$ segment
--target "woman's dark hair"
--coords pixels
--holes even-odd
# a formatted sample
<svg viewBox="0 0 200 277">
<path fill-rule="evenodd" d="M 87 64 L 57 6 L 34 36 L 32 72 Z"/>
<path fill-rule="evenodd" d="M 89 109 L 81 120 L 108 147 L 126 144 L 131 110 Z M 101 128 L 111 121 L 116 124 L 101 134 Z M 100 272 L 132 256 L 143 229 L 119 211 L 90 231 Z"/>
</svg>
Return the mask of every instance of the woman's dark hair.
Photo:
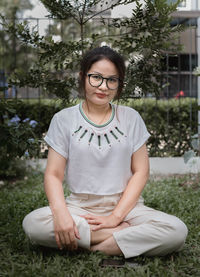
<svg viewBox="0 0 200 277">
<path fill-rule="evenodd" d="M 106 59 L 112 62 L 116 67 L 118 71 L 120 82 L 120 83 L 115 99 L 119 100 L 124 84 L 125 70 L 125 63 L 123 57 L 118 53 L 109 47 L 108 46 L 104 46 L 102 47 L 98 47 L 91 50 L 86 53 L 83 58 L 80 65 L 80 70 L 81 74 L 79 78 L 79 91 L 81 95 L 85 97 L 85 83 L 86 75 L 94 63 L 103 59 Z"/>
</svg>

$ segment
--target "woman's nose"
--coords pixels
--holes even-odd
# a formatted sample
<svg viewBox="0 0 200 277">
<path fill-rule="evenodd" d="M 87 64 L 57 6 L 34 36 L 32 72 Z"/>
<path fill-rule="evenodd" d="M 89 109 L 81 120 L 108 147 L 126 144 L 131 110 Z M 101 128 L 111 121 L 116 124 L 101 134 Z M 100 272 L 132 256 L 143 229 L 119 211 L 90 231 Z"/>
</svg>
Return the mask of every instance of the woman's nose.
<svg viewBox="0 0 200 277">
<path fill-rule="evenodd" d="M 98 87 L 105 90 L 108 89 L 107 84 L 107 80 L 105 79 L 104 78 L 102 84 Z"/>
</svg>

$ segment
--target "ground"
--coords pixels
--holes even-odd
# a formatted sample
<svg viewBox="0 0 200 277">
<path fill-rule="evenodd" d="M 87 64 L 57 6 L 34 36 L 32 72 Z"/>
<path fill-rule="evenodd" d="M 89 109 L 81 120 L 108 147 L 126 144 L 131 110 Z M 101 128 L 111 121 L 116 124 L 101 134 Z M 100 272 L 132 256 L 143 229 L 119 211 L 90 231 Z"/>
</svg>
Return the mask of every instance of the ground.
<svg viewBox="0 0 200 277">
<path fill-rule="evenodd" d="M 0 260 L 0 277 L 12 276 L 21 277 L 38 277 L 42 276 L 74 277 L 113 277 L 123 276 L 130 277 L 157 277 L 170 277 L 177 276 L 181 277 L 190 276 L 200 277 L 200 252 L 199 237 L 200 233 L 199 229 L 200 219 L 199 205 L 200 193 L 200 176 L 194 175 L 155 176 L 151 177 L 144 191 L 145 204 L 155 208 L 177 216 L 185 222 L 189 230 L 189 234 L 184 248 L 181 252 L 172 254 L 165 257 L 159 257 L 147 258 L 143 256 L 128 260 L 137 263 L 135 267 L 115 268 L 102 268 L 99 264 L 102 259 L 109 257 L 99 252 L 95 253 L 90 253 L 86 251 L 79 251 L 75 253 L 71 253 L 64 251 L 54 250 L 42 247 L 32 246 L 25 237 L 21 224 L 24 216 L 32 210 L 48 204 L 43 189 L 43 175 L 37 171 L 29 173 L 23 180 L 13 180 L 1 182 L 0 191 Z M 66 187 L 64 192 L 68 192 Z M 118 257 L 113 258 L 118 259 Z"/>
</svg>

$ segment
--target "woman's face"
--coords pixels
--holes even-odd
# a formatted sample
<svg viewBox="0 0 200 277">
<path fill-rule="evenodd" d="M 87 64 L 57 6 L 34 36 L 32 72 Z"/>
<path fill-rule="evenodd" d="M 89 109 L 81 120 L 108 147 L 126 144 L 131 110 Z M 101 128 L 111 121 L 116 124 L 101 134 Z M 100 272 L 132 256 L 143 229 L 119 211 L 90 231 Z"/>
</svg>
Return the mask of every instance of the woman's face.
<svg viewBox="0 0 200 277">
<path fill-rule="evenodd" d="M 86 76 L 85 81 L 85 92 L 86 100 L 94 104 L 99 105 L 104 105 L 109 103 L 115 96 L 117 92 L 118 88 L 115 88 L 116 84 L 115 83 L 117 79 L 119 76 L 118 71 L 116 67 L 111 61 L 106 59 L 102 59 L 92 64 L 92 65 L 87 74 L 94 74 L 96 75 L 90 77 L 90 83 L 89 80 L 89 76 Z M 107 87 L 107 83 L 106 85 L 107 80 L 104 79 L 101 85 L 97 87 L 91 86 L 91 82 L 93 85 L 99 82 L 101 82 L 101 76 L 107 78 L 109 78 L 108 84 L 109 86 L 109 83 L 112 88 L 114 87 L 115 89 L 111 89 Z"/>
</svg>

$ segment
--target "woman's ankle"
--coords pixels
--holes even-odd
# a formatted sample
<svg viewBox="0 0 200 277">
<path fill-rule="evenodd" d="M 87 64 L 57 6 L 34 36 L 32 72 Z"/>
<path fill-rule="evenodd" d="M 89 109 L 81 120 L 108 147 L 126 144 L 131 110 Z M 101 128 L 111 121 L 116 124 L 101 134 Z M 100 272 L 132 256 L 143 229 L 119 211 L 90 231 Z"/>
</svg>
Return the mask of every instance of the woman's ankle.
<svg viewBox="0 0 200 277">
<path fill-rule="evenodd" d="M 106 240 L 113 235 L 113 233 L 121 230 L 130 226 L 127 222 L 123 222 L 117 226 L 113 228 L 109 228 L 101 229 L 97 231 L 91 231 L 91 245 L 95 245 L 100 243 Z M 94 225 L 91 225 L 91 229 L 93 226 Z"/>
</svg>

